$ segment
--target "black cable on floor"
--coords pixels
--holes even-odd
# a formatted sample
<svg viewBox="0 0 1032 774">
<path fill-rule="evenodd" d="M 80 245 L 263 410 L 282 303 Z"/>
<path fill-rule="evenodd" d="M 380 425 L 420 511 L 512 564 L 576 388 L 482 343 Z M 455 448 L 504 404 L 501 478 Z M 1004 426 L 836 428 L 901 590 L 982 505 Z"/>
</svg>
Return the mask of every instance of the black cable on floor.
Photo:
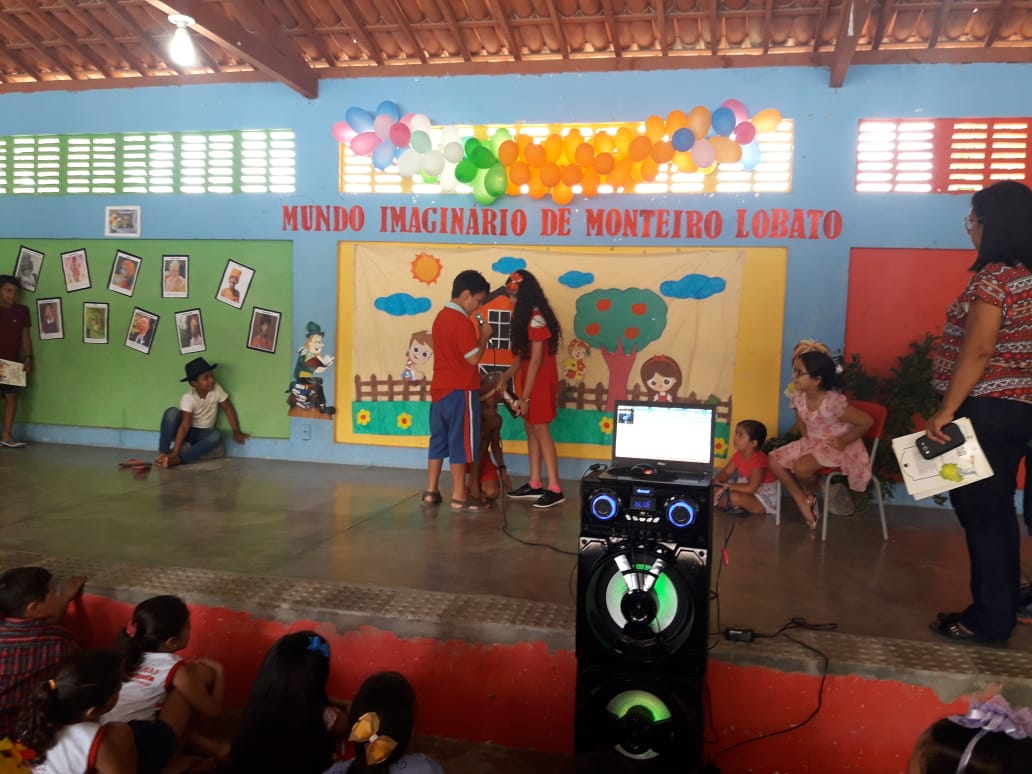
<svg viewBox="0 0 1032 774">
<path fill-rule="evenodd" d="M 734 532 L 737 522 L 732 519 L 730 528 L 726 532 L 722 548 L 718 556 L 715 557 L 711 556 L 709 561 L 717 561 L 717 569 L 714 587 L 710 593 L 710 600 L 715 603 L 716 613 L 716 630 L 710 632 L 710 635 L 715 637 L 714 641 L 708 646 L 707 651 L 711 650 L 716 647 L 719 642 L 719 637 L 722 632 L 720 624 L 720 609 L 719 586 L 720 579 L 727 549 Z"/>
</svg>

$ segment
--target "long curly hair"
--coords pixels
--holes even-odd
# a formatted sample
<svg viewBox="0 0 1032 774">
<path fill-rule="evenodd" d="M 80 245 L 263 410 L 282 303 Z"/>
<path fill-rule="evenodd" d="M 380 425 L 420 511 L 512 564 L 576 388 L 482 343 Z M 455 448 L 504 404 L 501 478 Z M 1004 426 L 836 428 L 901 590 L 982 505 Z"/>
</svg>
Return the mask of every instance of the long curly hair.
<svg viewBox="0 0 1032 774">
<path fill-rule="evenodd" d="M 530 352 L 530 343 L 528 335 L 528 327 L 535 310 L 542 315 L 551 333 L 551 337 L 548 341 L 548 352 L 553 355 L 557 352 L 561 335 L 561 328 L 557 318 L 543 291 L 539 282 L 534 275 L 522 268 L 512 273 L 522 276 L 522 280 L 518 286 L 511 323 L 511 351 L 518 357 L 528 357 Z"/>
<path fill-rule="evenodd" d="M 160 652 L 163 643 L 179 634 L 189 621 L 189 611 L 185 603 L 178 597 L 171 595 L 160 595 L 141 602 L 134 610 L 130 624 L 118 634 L 115 649 L 123 656 L 126 680 L 141 666 L 145 652 Z"/>
<path fill-rule="evenodd" d="M 17 736 L 23 744 L 37 753 L 39 762 L 45 760 L 47 751 L 54 745 L 60 731 L 66 726 L 83 721 L 88 710 L 92 708 L 105 708 L 121 688 L 122 662 L 120 655 L 109 651 L 78 652 L 69 657 L 58 670 L 53 680 L 40 680 L 31 694 L 28 705 L 22 710 L 17 728 Z"/>
</svg>

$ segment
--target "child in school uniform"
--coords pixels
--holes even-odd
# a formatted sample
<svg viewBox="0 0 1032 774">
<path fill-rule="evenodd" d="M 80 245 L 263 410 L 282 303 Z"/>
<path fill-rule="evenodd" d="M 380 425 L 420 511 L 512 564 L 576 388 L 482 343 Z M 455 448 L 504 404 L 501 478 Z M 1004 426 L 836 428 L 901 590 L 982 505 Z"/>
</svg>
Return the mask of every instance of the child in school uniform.
<svg viewBox="0 0 1032 774">
<path fill-rule="evenodd" d="M 213 372 L 218 364 L 210 364 L 201 356 L 186 363 L 185 376 L 181 381 L 190 383 L 191 389 L 181 399 L 179 408 L 169 407 L 162 417 L 157 465 L 168 468 L 188 463 L 211 453 L 222 444 L 222 436 L 215 426 L 219 408 L 225 413 L 231 427 L 234 441 L 241 445 L 250 437 L 242 432 L 237 414 L 226 391 L 215 381 Z"/>
</svg>

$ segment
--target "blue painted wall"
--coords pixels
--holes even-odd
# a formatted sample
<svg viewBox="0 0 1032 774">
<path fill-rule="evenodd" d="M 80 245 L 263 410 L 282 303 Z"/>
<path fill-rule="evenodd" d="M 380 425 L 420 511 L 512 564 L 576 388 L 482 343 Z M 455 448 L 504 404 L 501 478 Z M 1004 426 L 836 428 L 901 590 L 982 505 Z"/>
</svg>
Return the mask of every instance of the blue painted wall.
<svg viewBox="0 0 1032 774">
<path fill-rule="evenodd" d="M 843 344 L 849 250 L 854 246 L 885 247 L 965 248 L 969 245 L 961 223 L 969 208 L 966 196 L 921 194 L 859 195 L 852 190 L 858 120 L 874 117 L 1026 116 L 1032 103 L 1032 64 L 852 67 L 842 89 L 830 89 L 827 69 L 769 69 L 533 76 L 356 79 L 323 81 L 319 100 L 309 101 L 279 84 L 224 85 L 0 95 L 0 135 L 289 127 L 297 134 L 298 183 L 296 195 L 0 197 L 0 238 L 100 238 L 104 205 L 141 204 L 145 239 L 292 239 L 295 264 L 292 345 L 297 346 L 308 318 L 331 327 L 336 319 L 335 269 L 337 241 L 351 234 L 281 231 L 281 205 L 362 204 L 369 216 L 359 240 L 378 240 L 376 210 L 380 205 L 472 206 L 472 197 L 344 196 L 337 192 L 337 147 L 330 130 L 351 105 L 373 109 L 383 99 L 395 100 L 406 111 L 427 113 L 436 124 L 626 121 L 699 105 L 714 108 L 730 96 L 741 100 L 753 111 L 772 106 L 796 122 L 793 192 L 781 195 L 608 196 L 593 200 L 591 206 L 719 210 L 725 223 L 721 245 L 734 246 L 734 210 L 778 207 L 835 210 L 843 214 L 843 230 L 838 240 L 788 240 L 789 268 L 784 329 L 785 351 L 801 337 L 818 337 L 834 348 Z M 313 422 L 311 441 L 301 440 L 301 420 L 294 420 L 290 441 L 255 440 L 231 452 L 248 456 L 423 467 L 426 453 L 420 450 L 334 445 L 329 422 Z M 36 440 L 155 447 L 156 435 L 37 425 L 27 430 Z M 585 238 L 577 234 L 560 240 L 528 235 L 526 243 L 611 244 L 606 240 Z M 584 462 L 564 461 L 563 477 L 579 477 Z M 519 205 L 532 214 L 541 203 L 520 196 Z M 750 240 L 748 245 L 784 246 L 785 240 Z M 347 345 L 329 338 L 329 350 L 337 352 Z M 781 428 L 791 423 L 787 406 L 782 409 Z M 789 366 L 784 362 L 780 382 L 787 382 Z M 436 234 L 431 241 L 463 241 Z M 405 235 L 390 235 L 390 241 L 406 241 Z"/>
</svg>

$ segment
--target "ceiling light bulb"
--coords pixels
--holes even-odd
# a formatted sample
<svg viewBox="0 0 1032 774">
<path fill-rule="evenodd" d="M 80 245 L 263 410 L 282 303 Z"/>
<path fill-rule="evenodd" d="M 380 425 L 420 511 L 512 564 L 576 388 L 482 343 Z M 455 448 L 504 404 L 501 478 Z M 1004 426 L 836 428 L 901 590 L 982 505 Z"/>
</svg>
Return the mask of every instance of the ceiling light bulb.
<svg viewBox="0 0 1032 774">
<path fill-rule="evenodd" d="M 189 66 L 194 64 L 196 59 L 196 52 L 188 28 L 195 20 L 191 17 L 179 14 L 173 14 L 168 17 L 169 21 L 174 24 L 177 28 L 172 38 L 169 48 L 170 57 L 175 64 L 182 66 Z"/>
</svg>

